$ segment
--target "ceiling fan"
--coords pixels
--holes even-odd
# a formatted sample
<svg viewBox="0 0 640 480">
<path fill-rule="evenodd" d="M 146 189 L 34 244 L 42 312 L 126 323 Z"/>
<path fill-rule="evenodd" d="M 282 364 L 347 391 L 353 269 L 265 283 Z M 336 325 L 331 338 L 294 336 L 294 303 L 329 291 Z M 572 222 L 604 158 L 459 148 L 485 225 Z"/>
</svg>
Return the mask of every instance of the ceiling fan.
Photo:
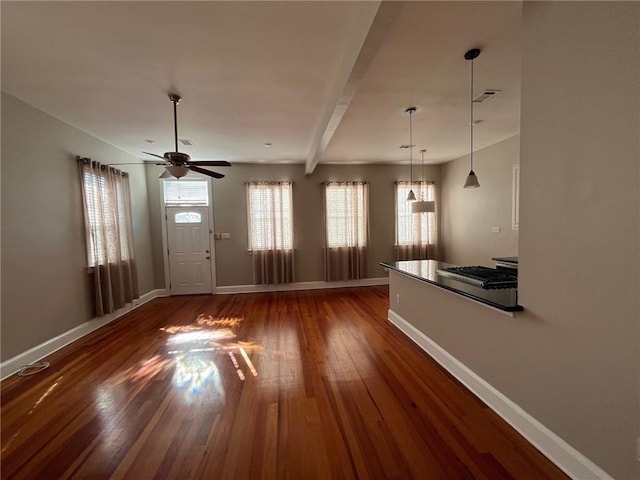
<svg viewBox="0 0 640 480">
<path fill-rule="evenodd" d="M 165 171 L 159 178 L 167 178 L 171 176 L 178 178 L 185 176 L 190 170 L 196 172 L 219 179 L 224 177 L 223 174 L 205 169 L 200 167 L 205 166 L 227 167 L 232 165 L 227 161 L 191 161 L 189 154 L 178 152 L 177 114 L 177 104 L 181 101 L 181 97 L 174 93 L 170 93 L 169 98 L 173 104 L 174 122 L 174 129 L 175 151 L 171 152 L 166 152 L 162 155 L 148 152 L 143 153 L 162 159 L 164 163 L 154 163 L 160 165 L 167 167 Z M 149 160 L 144 162 L 151 163 Z"/>
</svg>

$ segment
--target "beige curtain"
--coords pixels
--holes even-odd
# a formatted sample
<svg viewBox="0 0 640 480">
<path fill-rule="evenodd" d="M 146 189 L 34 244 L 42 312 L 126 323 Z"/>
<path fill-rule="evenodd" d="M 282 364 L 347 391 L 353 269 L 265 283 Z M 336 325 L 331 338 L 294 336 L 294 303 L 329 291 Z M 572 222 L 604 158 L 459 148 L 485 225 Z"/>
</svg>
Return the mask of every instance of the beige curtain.
<svg viewBox="0 0 640 480">
<path fill-rule="evenodd" d="M 139 297 L 136 266 L 135 262 L 129 181 L 128 174 L 86 158 L 78 158 L 83 198 L 85 228 L 88 264 L 94 277 L 95 297 L 95 312 L 98 317 L 112 312 Z"/>
<path fill-rule="evenodd" d="M 435 201 L 437 197 L 436 184 L 432 182 L 395 182 L 396 216 L 396 238 L 395 247 L 397 260 L 438 259 L 437 226 L 437 214 L 438 206 L 436 201 L 436 212 L 413 214 L 411 210 L 411 203 L 405 199 L 412 188 L 418 200 Z"/>
<path fill-rule="evenodd" d="M 255 284 L 278 284 L 294 282 L 293 222 L 292 205 L 292 182 L 248 182 L 246 186 L 247 197 L 248 239 L 249 250 L 253 260 L 253 276 Z"/>
<path fill-rule="evenodd" d="M 325 274 L 325 281 L 335 281 L 365 278 L 367 274 L 367 247 L 369 236 L 368 184 L 364 182 L 330 182 L 324 184 L 323 193 L 325 240 L 324 258 Z"/>
</svg>

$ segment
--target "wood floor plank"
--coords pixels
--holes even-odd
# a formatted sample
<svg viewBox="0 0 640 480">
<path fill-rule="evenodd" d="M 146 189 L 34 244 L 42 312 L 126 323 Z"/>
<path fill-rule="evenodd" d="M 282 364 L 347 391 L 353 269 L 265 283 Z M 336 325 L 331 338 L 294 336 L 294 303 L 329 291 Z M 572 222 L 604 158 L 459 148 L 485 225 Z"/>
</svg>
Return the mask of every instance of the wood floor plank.
<svg viewBox="0 0 640 480">
<path fill-rule="evenodd" d="M 50 368 L 30 377 L 10 377 L 1 383 L 0 403 L 2 450 L 0 461 L 1 479 L 66 478 L 117 479 L 381 479 L 567 479 L 564 474 L 387 320 L 388 287 L 380 287 L 208 296 L 204 295 L 159 298 L 49 356 Z"/>
</svg>

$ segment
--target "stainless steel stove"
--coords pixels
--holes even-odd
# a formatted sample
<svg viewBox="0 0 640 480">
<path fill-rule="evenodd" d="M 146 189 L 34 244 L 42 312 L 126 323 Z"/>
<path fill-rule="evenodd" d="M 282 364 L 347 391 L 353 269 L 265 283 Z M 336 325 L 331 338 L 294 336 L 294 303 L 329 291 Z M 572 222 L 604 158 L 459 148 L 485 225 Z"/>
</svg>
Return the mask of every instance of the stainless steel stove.
<svg viewBox="0 0 640 480">
<path fill-rule="evenodd" d="M 462 267 L 452 267 L 437 269 L 437 273 L 441 276 L 451 278 L 463 282 L 478 286 L 485 289 L 496 289 L 517 288 L 517 270 L 502 268 L 494 269 L 482 266 L 464 266 Z"/>
</svg>

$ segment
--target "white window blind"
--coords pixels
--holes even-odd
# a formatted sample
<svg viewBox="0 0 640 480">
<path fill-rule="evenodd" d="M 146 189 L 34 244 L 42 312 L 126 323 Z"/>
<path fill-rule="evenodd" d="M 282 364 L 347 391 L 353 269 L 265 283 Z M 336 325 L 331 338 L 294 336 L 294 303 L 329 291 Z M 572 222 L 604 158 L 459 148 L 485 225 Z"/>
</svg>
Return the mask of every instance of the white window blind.
<svg viewBox="0 0 640 480">
<path fill-rule="evenodd" d="M 122 176 L 118 174 L 110 174 L 112 185 L 108 186 L 106 171 L 85 169 L 82 176 L 89 232 L 87 236 L 88 241 L 87 258 L 90 267 L 130 259 L 129 244 L 129 221 L 127 215 L 127 208 L 128 196 L 125 191 L 126 186 Z"/>
<path fill-rule="evenodd" d="M 411 212 L 411 202 L 407 201 L 407 195 L 412 188 L 418 200 L 435 201 L 435 187 L 433 183 L 429 182 L 398 182 L 396 186 L 396 245 L 400 246 L 409 245 L 427 245 L 436 243 L 436 221 L 435 212 L 415 214 Z"/>
<path fill-rule="evenodd" d="M 286 182 L 251 182 L 247 184 L 248 230 L 249 237 L 248 241 L 250 250 L 285 250 L 292 249 L 293 243 L 292 183 Z"/>
<path fill-rule="evenodd" d="M 345 183 L 329 183 L 325 185 L 325 204 L 327 243 L 328 248 L 349 247 L 365 247 L 367 242 L 368 192 L 368 184 L 361 182 L 347 182 Z"/>
<path fill-rule="evenodd" d="M 208 185 L 207 179 L 165 179 L 163 183 L 165 205 L 170 206 L 193 206 L 191 205 L 206 206 L 209 204 Z"/>
</svg>

